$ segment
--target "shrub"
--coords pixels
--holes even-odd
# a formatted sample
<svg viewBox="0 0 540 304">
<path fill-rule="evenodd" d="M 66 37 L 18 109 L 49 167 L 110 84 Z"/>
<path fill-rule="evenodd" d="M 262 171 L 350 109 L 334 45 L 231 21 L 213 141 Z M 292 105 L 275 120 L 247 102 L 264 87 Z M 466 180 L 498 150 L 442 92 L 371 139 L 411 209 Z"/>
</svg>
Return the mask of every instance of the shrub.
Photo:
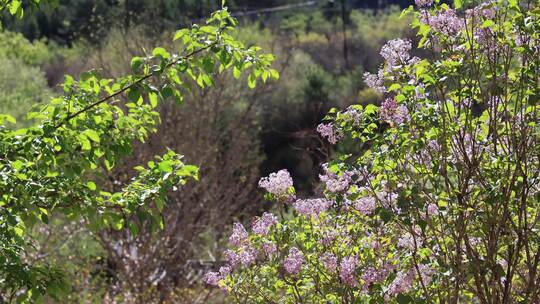
<svg viewBox="0 0 540 304">
<path fill-rule="evenodd" d="M 14 58 L 10 59 L 0 56 L 0 89 L 0 113 L 7 113 L 15 117 L 20 123 L 20 125 L 28 125 L 30 121 L 26 120 L 26 115 L 33 106 L 39 103 L 46 101 L 52 94 L 48 86 L 43 72 L 37 67 L 29 66 L 19 59 Z"/>
<path fill-rule="evenodd" d="M 29 42 L 22 34 L 6 31 L 0 31 L 0 40 L 2 43 L 0 46 L 0 57 L 14 58 L 19 59 L 25 64 L 32 65 L 44 65 L 52 60 L 53 55 L 49 50 L 45 42 L 41 41 Z"/>
<path fill-rule="evenodd" d="M 420 10 L 414 13 L 413 25 L 418 31 L 419 45 L 428 55 L 426 59 L 410 56 L 411 42 L 403 39 L 390 40 L 380 51 L 385 63 L 377 75 L 366 75 L 372 87 L 384 93 L 386 99 L 379 105 L 355 105 L 342 112 L 331 110 L 327 118 L 328 122 L 320 127 L 321 135 L 331 140 L 346 138 L 367 149 L 341 155 L 324 166 L 320 178 L 326 188 L 322 198 L 296 199 L 293 186 L 285 194 L 274 190 L 292 183 L 285 174 L 272 175 L 264 183 L 268 199 L 275 200 L 282 215 L 280 221 L 270 220 L 271 215 L 255 218 L 250 232 L 240 224 L 235 225 L 230 240 L 230 248 L 224 252 L 226 262 L 220 269 L 205 276 L 206 282 L 227 291 L 232 302 L 241 303 L 534 303 L 540 302 L 540 240 L 537 232 L 540 227 L 539 149 L 540 145 L 538 72 L 540 67 L 540 7 L 533 2 L 491 1 L 475 7 L 460 7 L 460 0 L 454 9 L 437 1 L 417 0 Z M 294 211 L 283 217 L 286 207 Z"/>
</svg>

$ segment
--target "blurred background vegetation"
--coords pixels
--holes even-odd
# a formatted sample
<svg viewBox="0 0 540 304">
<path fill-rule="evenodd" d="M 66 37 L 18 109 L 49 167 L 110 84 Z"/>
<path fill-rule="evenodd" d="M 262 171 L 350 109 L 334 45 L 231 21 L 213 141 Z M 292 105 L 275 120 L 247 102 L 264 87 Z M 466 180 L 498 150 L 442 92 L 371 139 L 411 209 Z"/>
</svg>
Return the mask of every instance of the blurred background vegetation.
<svg viewBox="0 0 540 304">
<path fill-rule="evenodd" d="M 186 155 L 186 161 L 201 167 L 201 182 L 190 184 L 170 196 L 165 217 L 166 229 L 152 234 L 147 227 L 137 227 L 142 232 L 136 238 L 129 230 L 92 232 L 85 229 L 83 223 L 60 218 L 34 230 L 34 247 L 28 249 L 28 259 L 36 263 L 61 264 L 68 268 L 72 291 L 64 303 L 169 303 L 221 303 L 220 295 L 204 288 L 200 281 L 200 274 L 222 258 L 218 255 L 229 232 L 222 229 L 235 220 L 249 222 L 250 218 L 271 207 L 264 202 L 257 188 L 258 178 L 285 167 L 293 174 L 300 197 L 318 193 L 317 177 L 321 164 L 340 146 L 331 148 L 314 130 L 331 107 L 345 108 L 354 103 L 378 103 L 382 97 L 366 87 L 362 80 L 364 71 L 375 72 L 381 61 L 378 50 L 387 40 L 399 37 L 415 38 L 408 28 L 409 19 L 399 18 L 401 9 L 413 2 L 404 0 L 324 0 L 320 1 L 268 0 L 229 0 L 227 5 L 240 21 L 238 38 L 249 45 L 255 44 L 278 57 L 274 67 L 281 72 L 280 80 L 261 85 L 250 91 L 244 82 L 234 81 L 232 75 L 220 75 L 211 89 L 194 89 L 180 106 L 171 101 L 162 106 L 162 126 L 148 143 L 137 148 L 134 155 L 109 176 L 102 177 L 103 186 L 114 189 L 131 177 L 133 165 L 144 162 L 168 147 Z M 77 75 L 86 70 L 95 69 L 103 75 L 112 77 L 129 73 L 130 58 L 158 46 L 174 47 L 170 38 L 174 30 L 200 22 L 221 4 L 221 0 L 58 0 L 52 4 L 30 12 L 20 21 L 6 15 L 0 16 L 4 27 L 0 34 L 0 111 L 15 115 L 21 127 L 32 123 L 24 117 L 27 110 L 60 92 L 58 85 L 66 74 Z"/>
</svg>

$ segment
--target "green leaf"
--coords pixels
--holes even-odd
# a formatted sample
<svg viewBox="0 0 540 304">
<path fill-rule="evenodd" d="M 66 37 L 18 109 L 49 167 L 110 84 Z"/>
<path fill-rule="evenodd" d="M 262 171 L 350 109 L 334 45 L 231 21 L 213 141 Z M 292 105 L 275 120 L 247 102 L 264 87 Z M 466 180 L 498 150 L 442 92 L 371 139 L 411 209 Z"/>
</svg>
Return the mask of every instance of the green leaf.
<svg viewBox="0 0 540 304">
<path fill-rule="evenodd" d="M 82 150 L 83 150 L 87 151 L 91 149 L 92 146 L 90 141 L 87 137 L 82 134 L 79 137 L 79 142 L 81 145 Z"/>
<path fill-rule="evenodd" d="M 493 20 L 489 19 L 488 19 L 484 21 L 481 26 L 483 28 L 487 28 L 491 27 L 495 24 Z"/>
<path fill-rule="evenodd" d="M 241 70 L 239 69 L 235 66 L 233 68 L 233 76 L 237 79 L 239 79 L 241 76 Z"/>
<path fill-rule="evenodd" d="M 174 92 L 172 88 L 168 86 L 166 86 L 162 88 L 161 93 L 162 97 L 165 99 L 174 95 Z"/>
<path fill-rule="evenodd" d="M 3 123 L 4 120 L 12 124 L 16 124 L 16 120 L 13 116 L 6 114 L 0 114 L 0 124 L 4 124 Z"/>
<path fill-rule="evenodd" d="M 269 69 L 270 74 L 273 79 L 278 80 L 280 77 L 279 72 L 277 70 L 273 69 Z"/>
<path fill-rule="evenodd" d="M 131 61 L 131 68 L 133 73 L 137 73 L 137 72 L 141 66 L 142 66 L 144 62 L 142 58 L 140 57 L 133 57 Z"/>
<path fill-rule="evenodd" d="M 248 80 L 248 87 L 252 89 L 256 87 L 256 77 L 253 73 L 249 75 Z"/>
<path fill-rule="evenodd" d="M 205 57 L 202 61 L 202 65 L 205 72 L 208 73 L 212 73 L 214 69 L 214 62 L 211 58 Z"/>
<path fill-rule="evenodd" d="M 137 87 L 133 87 L 128 91 L 127 96 L 128 94 L 128 99 L 133 102 L 138 102 L 141 97 L 141 95 L 139 90 Z"/>
<path fill-rule="evenodd" d="M 186 36 L 189 32 L 189 30 L 187 29 L 182 29 L 177 31 L 176 31 L 174 36 L 173 41 L 175 41 L 182 38 L 182 37 Z"/>
<path fill-rule="evenodd" d="M 86 129 L 82 134 L 92 141 L 99 143 L 100 141 L 100 137 L 98 133 L 94 130 L 90 129 Z"/>
<path fill-rule="evenodd" d="M 12 162 L 11 161 L 11 166 L 17 171 L 18 171 L 24 167 L 24 162 L 23 162 L 20 160 L 16 160 Z"/>
<path fill-rule="evenodd" d="M 151 91 L 148 95 L 148 96 L 151 106 L 155 108 L 158 104 L 158 95 L 156 93 L 152 92 Z"/>
<path fill-rule="evenodd" d="M 153 49 L 152 54 L 153 56 L 160 57 L 164 59 L 168 59 L 170 56 L 169 52 L 167 52 L 164 48 L 160 47 L 156 47 L 158 48 Z"/>
<path fill-rule="evenodd" d="M 97 188 L 96 184 L 94 182 L 90 181 L 88 183 L 87 181 L 87 186 L 90 190 L 95 191 Z"/>
<path fill-rule="evenodd" d="M 13 0 L 10 4 L 9 6 L 9 10 L 11 14 L 12 15 L 18 14 L 17 13 L 20 8 L 21 10 L 21 1 L 17 0 Z"/>
<path fill-rule="evenodd" d="M 163 172 L 169 173 L 173 171 L 173 165 L 172 161 L 161 161 L 158 165 L 159 170 Z"/>
<path fill-rule="evenodd" d="M 388 87 L 388 91 L 390 92 L 398 90 L 401 88 L 401 85 L 397 83 L 394 83 Z"/>
</svg>

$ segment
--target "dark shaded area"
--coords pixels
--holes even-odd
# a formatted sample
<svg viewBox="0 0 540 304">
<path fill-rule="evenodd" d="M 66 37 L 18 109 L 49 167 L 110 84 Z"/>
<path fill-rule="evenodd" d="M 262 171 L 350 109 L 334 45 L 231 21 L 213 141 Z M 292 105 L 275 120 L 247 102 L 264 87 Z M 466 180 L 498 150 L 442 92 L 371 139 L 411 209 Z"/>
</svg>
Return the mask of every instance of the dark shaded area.
<svg viewBox="0 0 540 304">
<path fill-rule="evenodd" d="M 45 38 L 63 44 L 70 44 L 79 39 L 84 39 L 94 43 L 100 43 L 110 28 L 115 27 L 121 27 L 127 29 L 135 25 L 145 27 L 148 32 L 154 34 L 199 22 L 212 12 L 220 8 L 222 2 L 218 0 L 61 0 L 54 4 L 43 5 L 39 11 L 28 10 L 27 15 L 21 21 L 5 13 L 0 18 L 7 30 L 21 32 L 30 40 Z M 413 3 L 413 0 L 266 0 L 228 0 L 227 5 L 237 18 L 242 19 L 247 18 L 251 20 L 263 20 L 271 18 L 277 15 L 282 16 L 303 11 L 323 10 L 325 17 L 329 20 L 348 16 L 351 9 L 366 8 L 379 9 L 392 5 L 397 5 L 405 7 Z"/>
</svg>

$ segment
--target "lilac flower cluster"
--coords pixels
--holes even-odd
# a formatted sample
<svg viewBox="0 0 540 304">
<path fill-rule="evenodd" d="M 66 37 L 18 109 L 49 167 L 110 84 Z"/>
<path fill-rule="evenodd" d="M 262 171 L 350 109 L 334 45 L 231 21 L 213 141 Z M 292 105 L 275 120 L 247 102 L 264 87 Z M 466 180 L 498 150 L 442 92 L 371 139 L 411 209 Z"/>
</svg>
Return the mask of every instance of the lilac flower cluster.
<svg viewBox="0 0 540 304">
<path fill-rule="evenodd" d="M 320 241 L 321 244 L 325 246 L 329 246 L 335 240 L 338 235 L 338 233 L 336 230 L 332 229 L 333 230 L 326 231 L 323 235 Z"/>
<path fill-rule="evenodd" d="M 401 236 L 398 240 L 397 246 L 402 248 L 411 250 L 412 251 L 419 247 L 423 245 L 423 240 L 421 237 L 421 233 L 420 228 L 416 227 L 411 231 L 407 232 Z"/>
<path fill-rule="evenodd" d="M 397 245 L 398 247 L 407 249 L 411 250 L 411 251 L 415 249 L 415 241 L 412 235 L 410 234 L 405 234 L 398 239 Z"/>
<path fill-rule="evenodd" d="M 226 250 L 224 253 L 225 259 L 227 262 L 229 267 L 233 268 L 237 268 L 239 265 L 248 266 L 254 263 L 256 259 L 257 255 L 257 251 L 255 248 L 248 246 L 243 246 L 239 249 L 238 253 L 232 250 Z"/>
<path fill-rule="evenodd" d="M 419 7 L 424 7 L 431 6 L 433 4 L 433 0 L 415 0 L 415 4 Z"/>
<path fill-rule="evenodd" d="M 385 189 L 378 192 L 376 194 L 378 200 L 384 208 L 391 210 L 393 210 L 399 212 L 399 208 L 396 205 L 397 200 L 398 198 L 398 194 L 389 191 Z"/>
<path fill-rule="evenodd" d="M 246 247 L 241 248 L 241 250 L 239 254 L 238 254 L 240 262 L 243 266 L 248 266 L 254 263 L 256 259 L 257 255 L 257 250 L 254 248 L 248 246 L 244 246 Z"/>
<path fill-rule="evenodd" d="M 342 136 L 340 133 L 335 131 L 333 126 L 330 122 L 326 124 L 319 124 L 317 128 L 317 132 L 323 137 L 327 139 L 329 143 L 334 144 L 338 143 L 337 142 Z"/>
<path fill-rule="evenodd" d="M 391 295 L 396 295 L 407 292 L 408 291 L 412 288 L 415 276 L 415 272 L 414 269 L 411 269 L 407 271 L 402 271 L 398 272 L 396 277 L 391 283 L 388 288 L 388 294 Z"/>
<path fill-rule="evenodd" d="M 358 283 L 355 277 L 355 272 L 358 265 L 358 258 L 355 256 L 349 256 L 351 257 L 346 257 L 341 261 L 340 266 L 340 271 L 339 276 L 342 282 L 347 285 L 347 286 L 352 287 L 356 286 Z"/>
<path fill-rule="evenodd" d="M 300 272 L 302 265 L 304 261 L 304 257 L 302 253 L 298 248 L 294 247 L 291 247 L 288 255 L 285 259 L 283 263 L 284 268 L 287 273 L 292 275 L 296 275 Z"/>
<path fill-rule="evenodd" d="M 225 259 L 230 267 L 235 268 L 239 265 L 240 265 L 240 258 L 238 254 L 236 254 L 236 252 L 232 250 L 225 250 L 223 253 Z"/>
<path fill-rule="evenodd" d="M 364 269 L 361 278 L 364 283 L 363 288 L 367 289 L 371 284 L 383 282 L 395 268 L 393 264 L 386 262 L 382 266 L 377 268 L 370 266 Z"/>
<path fill-rule="evenodd" d="M 337 258 L 331 253 L 330 253 L 327 252 L 322 255 L 321 260 L 325 268 L 328 272 L 332 273 L 336 270 L 338 265 Z"/>
<path fill-rule="evenodd" d="M 358 125 L 361 121 L 362 117 L 362 113 L 360 112 L 356 109 L 351 106 L 349 106 L 346 111 L 342 113 L 344 117 L 346 117 L 347 120 L 351 121 L 353 125 Z"/>
<path fill-rule="evenodd" d="M 386 92 L 386 88 L 384 85 L 384 71 L 383 69 L 379 69 L 377 74 L 372 74 L 366 71 L 363 75 L 363 79 L 365 84 L 369 87 L 381 93 L 385 93 Z"/>
<path fill-rule="evenodd" d="M 238 223 L 234 223 L 232 233 L 229 238 L 229 242 L 230 244 L 235 246 L 239 246 L 246 242 L 248 237 L 248 233 L 245 228 L 242 224 L 237 222 Z"/>
<path fill-rule="evenodd" d="M 380 109 L 380 119 L 394 125 L 398 125 L 403 123 L 409 119 L 409 114 L 407 108 L 403 105 L 398 105 L 394 98 L 388 98 L 382 102 Z"/>
<path fill-rule="evenodd" d="M 323 164 L 323 168 L 326 174 L 322 175 L 319 175 L 320 180 L 326 184 L 326 189 L 333 193 L 342 192 L 348 189 L 349 185 L 352 180 L 353 173 L 346 171 L 339 175 L 329 170 L 328 164 Z"/>
<path fill-rule="evenodd" d="M 428 216 L 434 216 L 438 214 L 439 210 L 437 204 L 431 203 L 427 205 L 426 211 Z"/>
<path fill-rule="evenodd" d="M 421 279 L 424 285 L 426 285 L 430 284 L 433 279 L 433 275 L 437 272 L 431 266 L 423 264 L 422 264 L 418 266 L 418 270 L 420 274 Z"/>
<path fill-rule="evenodd" d="M 316 218 L 320 215 L 319 214 L 325 211 L 332 206 L 332 202 L 326 199 L 322 198 L 318 198 L 316 199 L 307 199 L 297 200 L 293 205 L 296 211 L 301 214 L 307 217 L 311 217 L 312 216 Z"/>
<path fill-rule="evenodd" d="M 370 196 L 366 196 L 358 199 L 354 202 L 354 208 L 362 214 L 365 215 L 370 215 L 376 208 L 376 200 L 375 198 Z"/>
<path fill-rule="evenodd" d="M 220 280 L 221 281 L 223 279 L 219 273 L 217 272 L 209 272 L 204 275 L 203 280 L 206 284 L 213 286 L 218 286 Z"/>
<path fill-rule="evenodd" d="M 262 248 L 267 257 L 269 257 L 277 251 L 277 247 L 274 243 L 270 242 L 265 242 L 262 244 Z"/>
<path fill-rule="evenodd" d="M 219 272 L 209 272 L 204 275 L 203 280 L 206 284 L 213 286 L 219 286 L 219 282 L 224 279 L 226 278 L 226 276 L 230 274 L 231 270 L 231 268 L 227 266 L 222 266 L 219 270 Z"/>
<path fill-rule="evenodd" d="M 394 39 L 387 42 L 382 48 L 380 52 L 381 55 L 385 60 L 388 63 L 389 67 L 393 67 L 401 65 L 405 63 L 411 58 L 409 53 L 412 48 L 411 40 L 399 39 Z"/>
<path fill-rule="evenodd" d="M 424 16 L 420 17 L 422 22 L 429 25 L 432 29 L 448 37 L 454 36 L 461 31 L 464 27 L 463 21 L 456 14 L 455 10 L 451 9 L 441 10 L 436 14 L 428 17 Z"/>
<path fill-rule="evenodd" d="M 275 225 L 278 221 L 277 217 L 274 214 L 266 212 L 260 217 L 256 218 L 253 222 L 252 227 L 252 231 L 256 234 L 263 235 L 267 235 L 271 226 Z"/>
<path fill-rule="evenodd" d="M 270 193 L 275 195 L 280 198 L 289 198 L 292 196 L 289 192 L 289 189 L 293 187 L 293 181 L 289 172 L 285 168 L 275 173 L 271 173 L 268 177 L 264 177 L 260 179 L 259 183 L 259 187 L 264 189 Z"/>
<path fill-rule="evenodd" d="M 472 19 L 473 22 L 477 22 L 481 21 L 482 18 L 487 19 L 494 19 L 496 16 L 497 11 L 494 5 L 494 1 L 489 1 L 482 3 L 475 7 L 471 9 L 466 9 L 465 14 L 468 19 Z"/>
</svg>

